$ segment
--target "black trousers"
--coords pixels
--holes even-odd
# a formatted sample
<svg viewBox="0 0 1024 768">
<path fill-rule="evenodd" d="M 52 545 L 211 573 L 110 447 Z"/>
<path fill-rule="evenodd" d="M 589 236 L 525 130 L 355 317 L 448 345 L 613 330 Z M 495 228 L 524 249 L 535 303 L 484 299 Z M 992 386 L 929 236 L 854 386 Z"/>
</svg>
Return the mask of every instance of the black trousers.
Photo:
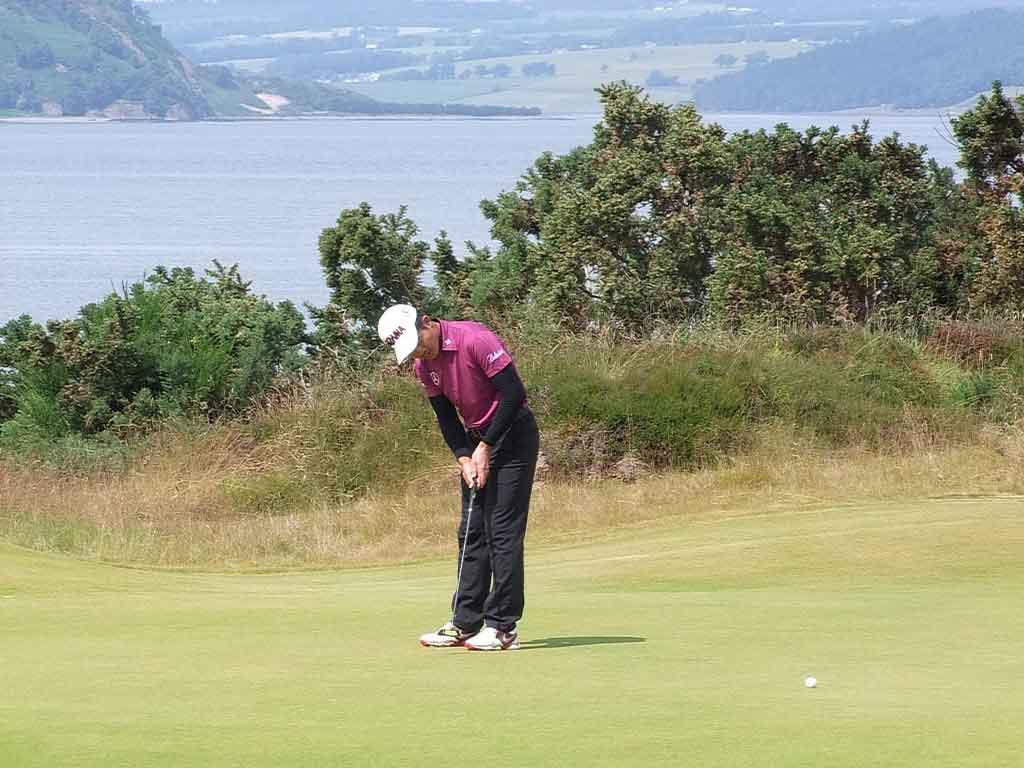
<svg viewBox="0 0 1024 768">
<path fill-rule="evenodd" d="M 477 493 L 466 539 L 469 487 L 462 481 L 462 514 L 458 532 L 459 556 L 463 564 L 458 593 L 453 596 L 454 623 L 464 630 L 475 631 L 485 624 L 503 631 L 512 630 L 524 612 L 524 544 L 530 499 L 539 449 L 539 434 L 533 412 L 524 406 L 519 412 L 506 434 L 495 446 L 485 487 Z M 472 433 L 468 433 L 471 448 L 475 448 L 479 441 Z"/>
</svg>

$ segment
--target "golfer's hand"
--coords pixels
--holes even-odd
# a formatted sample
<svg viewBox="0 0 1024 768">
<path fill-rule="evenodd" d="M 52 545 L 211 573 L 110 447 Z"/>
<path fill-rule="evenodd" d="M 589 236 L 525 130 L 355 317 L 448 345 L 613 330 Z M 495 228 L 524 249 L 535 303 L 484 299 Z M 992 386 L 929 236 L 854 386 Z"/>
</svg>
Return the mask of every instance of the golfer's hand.
<svg viewBox="0 0 1024 768">
<path fill-rule="evenodd" d="M 476 481 L 476 470 L 472 458 L 468 457 L 464 457 L 459 459 L 460 468 L 463 480 L 468 487 L 473 488 Z"/>
<path fill-rule="evenodd" d="M 488 476 L 491 457 L 491 447 L 485 443 L 481 442 L 477 446 L 471 458 L 477 481 L 477 488 L 482 488 L 485 486 Z"/>
</svg>

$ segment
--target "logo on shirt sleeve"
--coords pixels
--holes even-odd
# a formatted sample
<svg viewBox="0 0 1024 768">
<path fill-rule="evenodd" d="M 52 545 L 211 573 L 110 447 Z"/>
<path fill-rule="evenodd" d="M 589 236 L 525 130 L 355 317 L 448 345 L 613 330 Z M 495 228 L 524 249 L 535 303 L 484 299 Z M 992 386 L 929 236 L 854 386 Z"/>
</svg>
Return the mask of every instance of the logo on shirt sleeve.
<svg viewBox="0 0 1024 768">
<path fill-rule="evenodd" d="M 491 353 L 486 356 L 486 360 L 488 364 L 492 364 L 506 354 L 504 350 L 498 350 Z"/>
</svg>

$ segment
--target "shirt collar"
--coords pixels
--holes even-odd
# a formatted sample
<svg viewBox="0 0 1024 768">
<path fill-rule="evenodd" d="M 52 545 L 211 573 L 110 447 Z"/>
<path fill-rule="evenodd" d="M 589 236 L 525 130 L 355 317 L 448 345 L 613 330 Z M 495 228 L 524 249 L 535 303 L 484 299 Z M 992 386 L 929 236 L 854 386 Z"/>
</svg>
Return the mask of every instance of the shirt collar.
<svg viewBox="0 0 1024 768">
<path fill-rule="evenodd" d="M 451 327 L 447 321 L 440 320 L 440 352 L 457 350 L 459 345 L 459 334 Z"/>
</svg>

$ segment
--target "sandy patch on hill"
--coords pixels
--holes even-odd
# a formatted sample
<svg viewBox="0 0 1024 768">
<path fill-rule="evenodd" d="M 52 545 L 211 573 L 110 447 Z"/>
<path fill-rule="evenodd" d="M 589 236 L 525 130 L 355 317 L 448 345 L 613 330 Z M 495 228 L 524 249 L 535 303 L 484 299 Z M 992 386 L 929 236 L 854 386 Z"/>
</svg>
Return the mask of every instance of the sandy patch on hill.
<svg viewBox="0 0 1024 768">
<path fill-rule="evenodd" d="M 291 103 L 288 98 L 279 95 L 268 93 L 258 93 L 254 94 L 269 107 L 271 111 L 276 112 Z"/>
</svg>

